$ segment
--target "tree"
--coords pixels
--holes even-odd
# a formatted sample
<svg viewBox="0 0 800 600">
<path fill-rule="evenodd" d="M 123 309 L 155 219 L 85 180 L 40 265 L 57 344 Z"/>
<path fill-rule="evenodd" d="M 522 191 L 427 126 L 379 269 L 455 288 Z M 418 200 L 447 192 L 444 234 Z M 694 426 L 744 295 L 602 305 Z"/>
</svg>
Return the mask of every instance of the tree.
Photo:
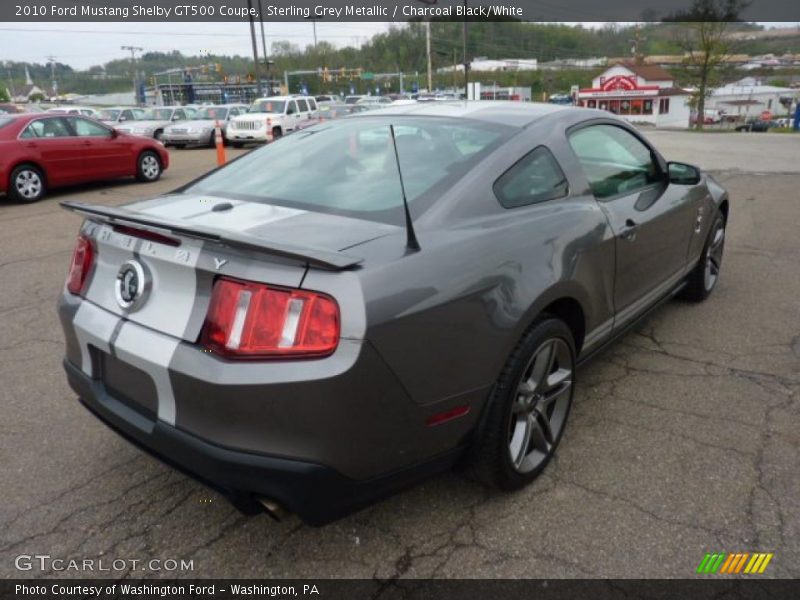
<svg viewBox="0 0 800 600">
<path fill-rule="evenodd" d="M 745 0 L 695 0 L 689 12 L 678 13 L 665 20 L 677 21 L 682 24 L 678 34 L 678 42 L 685 53 L 684 66 L 687 77 L 696 84 L 696 91 L 690 102 L 696 111 L 695 127 L 700 131 L 703 127 L 706 100 L 718 82 L 720 69 L 732 52 L 732 39 L 729 35 L 730 25 L 738 21 L 740 13 L 749 3 Z"/>
<path fill-rule="evenodd" d="M 9 102 L 10 100 L 10 94 L 8 90 L 4 87 L 0 87 L 0 102 Z"/>
</svg>

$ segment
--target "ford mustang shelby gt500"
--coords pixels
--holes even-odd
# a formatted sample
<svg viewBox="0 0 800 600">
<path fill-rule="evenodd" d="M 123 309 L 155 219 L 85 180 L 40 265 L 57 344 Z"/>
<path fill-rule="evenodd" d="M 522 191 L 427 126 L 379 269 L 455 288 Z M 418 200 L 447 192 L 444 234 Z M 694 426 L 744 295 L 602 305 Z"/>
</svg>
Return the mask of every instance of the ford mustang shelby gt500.
<svg viewBox="0 0 800 600">
<path fill-rule="evenodd" d="M 470 101 L 399 106 L 322 123 L 253 152 L 169 194 L 117 208 L 63 202 L 66 207 L 85 216 L 59 307 L 66 340 L 65 366 L 70 385 L 93 413 L 128 439 L 167 462 L 225 493 L 244 511 L 263 506 L 291 510 L 313 524 L 325 522 L 464 458 L 477 476 L 504 489 L 519 489 L 543 470 L 561 440 L 573 397 L 576 366 L 661 301 L 679 293 L 692 300 L 706 299 L 718 281 L 729 209 L 727 193 L 708 175 L 691 166 L 667 162 L 635 129 L 607 112 L 548 105 Z"/>
</svg>

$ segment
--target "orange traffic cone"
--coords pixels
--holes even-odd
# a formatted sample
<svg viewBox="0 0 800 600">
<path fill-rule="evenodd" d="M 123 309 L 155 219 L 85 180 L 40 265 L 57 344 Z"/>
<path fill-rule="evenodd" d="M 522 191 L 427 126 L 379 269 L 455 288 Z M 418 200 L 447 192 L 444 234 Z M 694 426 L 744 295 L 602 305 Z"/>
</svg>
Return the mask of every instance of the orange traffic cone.
<svg viewBox="0 0 800 600">
<path fill-rule="evenodd" d="M 221 128 L 219 121 L 215 121 L 215 141 L 217 161 L 218 166 L 223 166 L 226 162 L 226 155 L 223 140 Z"/>
</svg>

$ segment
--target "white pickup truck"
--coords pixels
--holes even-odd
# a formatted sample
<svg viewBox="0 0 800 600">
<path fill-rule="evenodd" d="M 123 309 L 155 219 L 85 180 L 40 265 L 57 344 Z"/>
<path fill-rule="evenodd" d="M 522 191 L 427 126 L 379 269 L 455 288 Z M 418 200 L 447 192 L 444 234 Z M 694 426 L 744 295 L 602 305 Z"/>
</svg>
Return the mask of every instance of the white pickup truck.
<svg viewBox="0 0 800 600">
<path fill-rule="evenodd" d="M 230 120 L 227 131 L 227 138 L 234 147 L 241 147 L 244 143 L 253 142 L 265 142 L 269 140 L 268 132 L 272 134 L 273 139 L 296 129 L 298 124 L 313 117 L 317 110 L 316 100 L 312 97 L 306 96 L 277 96 L 255 99 L 248 112 Z"/>
</svg>

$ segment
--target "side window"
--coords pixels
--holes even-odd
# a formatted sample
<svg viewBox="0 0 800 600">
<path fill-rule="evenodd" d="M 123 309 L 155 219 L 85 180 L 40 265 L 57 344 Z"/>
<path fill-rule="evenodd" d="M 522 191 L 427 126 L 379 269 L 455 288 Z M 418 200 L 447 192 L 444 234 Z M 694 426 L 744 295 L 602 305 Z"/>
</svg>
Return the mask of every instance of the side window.
<svg viewBox="0 0 800 600">
<path fill-rule="evenodd" d="M 562 170 L 554 157 L 546 147 L 540 145 L 520 160 L 500 177 L 493 186 L 494 192 L 503 208 L 514 208 L 564 197 L 568 194 L 568 182 Z"/>
<path fill-rule="evenodd" d="M 580 161 L 595 196 L 599 199 L 608 198 L 622 194 L 628 194 L 653 184 L 662 179 L 660 170 L 653 157 L 649 148 L 635 136 L 621 127 L 610 125 L 595 125 L 580 129 L 569 136 L 569 142 Z"/>
<path fill-rule="evenodd" d="M 69 137 L 70 133 L 63 119 L 59 118 L 47 118 L 36 120 L 30 123 L 22 133 L 20 137 L 27 139 L 63 137 Z"/>
<path fill-rule="evenodd" d="M 181 109 L 177 109 L 173 114 L 173 120 L 185 120 L 186 116 L 183 110 Z"/>
<path fill-rule="evenodd" d="M 297 102 L 299 109 L 300 112 L 307 112 L 309 111 L 308 104 L 305 99 L 298 99 Z"/>
<path fill-rule="evenodd" d="M 316 100 L 313 98 L 308 98 L 308 102 L 310 110 L 312 111 L 316 111 L 318 110 L 318 106 Z"/>
<path fill-rule="evenodd" d="M 297 110 L 296 104 L 294 100 L 287 102 L 287 108 L 286 113 L 287 115 L 296 114 Z"/>
<path fill-rule="evenodd" d="M 122 111 L 119 121 L 125 120 L 133 120 L 134 118 L 133 112 L 130 110 L 126 110 Z"/>
<path fill-rule="evenodd" d="M 108 137 L 110 134 L 109 130 L 99 124 L 84 118 L 72 117 L 69 120 L 71 125 L 77 136 L 82 137 Z"/>
</svg>

